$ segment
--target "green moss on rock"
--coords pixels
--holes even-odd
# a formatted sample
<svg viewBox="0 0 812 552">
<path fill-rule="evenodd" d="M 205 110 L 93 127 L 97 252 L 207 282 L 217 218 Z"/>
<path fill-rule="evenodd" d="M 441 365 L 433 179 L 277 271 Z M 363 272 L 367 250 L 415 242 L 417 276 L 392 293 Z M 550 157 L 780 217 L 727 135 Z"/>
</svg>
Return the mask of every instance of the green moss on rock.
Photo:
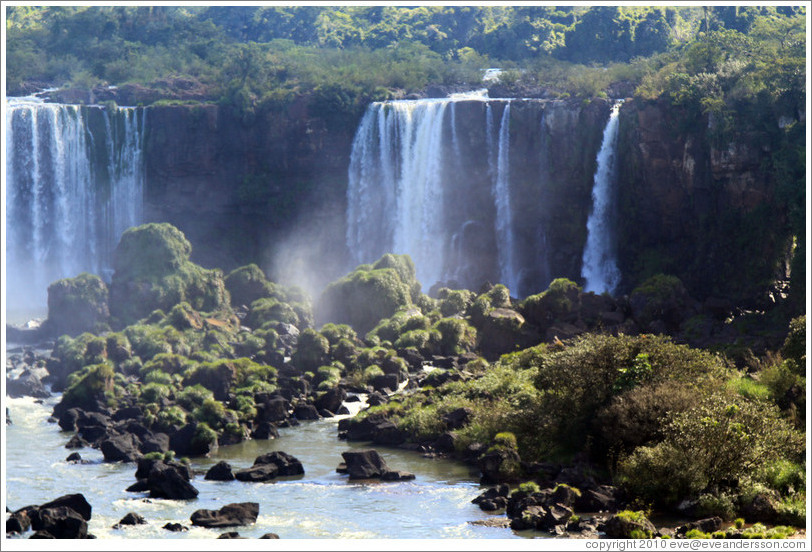
<svg viewBox="0 0 812 552">
<path fill-rule="evenodd" d="M 74 278 L 65 278 L 52 283 L 48 288 L 48 318 L 45 324 L 49 332 L 53 335 L 67 334 L 75 336 L 83 332 L 99 332 L 105 329 L 110 315 L 108 303 L 109 295 L 107 286 L 99 276 L 83 273 Z"/>
</svg>

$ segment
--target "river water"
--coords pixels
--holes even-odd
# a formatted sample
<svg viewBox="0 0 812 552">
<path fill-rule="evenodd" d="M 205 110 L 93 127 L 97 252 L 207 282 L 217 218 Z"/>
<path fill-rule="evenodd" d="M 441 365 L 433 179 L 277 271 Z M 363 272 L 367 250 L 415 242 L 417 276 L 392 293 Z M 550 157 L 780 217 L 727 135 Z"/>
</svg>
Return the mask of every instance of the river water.
<svg viewBox="0 0 812 552">
<path fill-rule="evenodd" d="M 58 394 L 39 403 L 31 398 L 5 399 L 13 424 L 6 426 L 5 470 L 7 506 L 12 510 L 49 501 L 69 493 L 82 493 L 94 508 L 88 531 L 101 539 L 184 539 L 213 538 L 226 531 L 235 530 L 245 537 L 255 538 L 272 531 L 284 539 L 406 539 L 410 538 L 451 539 L 499 539 L 520 537 L 509 529 L 483 526 L 470 523 L 492 517 L 470 502 L 482 491 L 470 467 L 447 459 L 428 459 L 415 452 L 377 447 L 391 469 L 413 472 L 417 477 L 414 481 L 389 483 L 349 482 L 346 475 L 336 474 L 335 467 L 342 461 L 341 452 L 369 446 L 337 439 L 338 418 L 307 422 L 293 428 L 279 428 L 279 439 L 250 441 L 220 448 L 211 458 L 192 459 L 193 469 L 204 470 L 222 459 L 230 463 L 234 470 L 251 466 L 258 455 L 279 449 L 297 457 L 306 468 L 303 478 L 281 478 L 271 483 L 213 482 L 198 474 L 192 482 L 201 494 L 192 501 L 148 499 L 145 493 L 129 493 L 124 490 L 134 482 L 135 464 L 103 463 L 101 451 L 87 448 L 78 450 L 86 464 L 70 464 L 64 460 L 72 451 L 64 448 L 71 435 L 47 420 L 59 398 Z M 252 526 L 214 530 L 190 526 L 190 515 L 199 508 L 216 509 L 233 502 L 259 502 L 259 520 Z M 112 528 L 128 512 L 138 513 L 148 521 L 147 525 Z M 161 527 L 171 521 L 190 527 L 188 532 L 173 533 Z"/>
</svg>

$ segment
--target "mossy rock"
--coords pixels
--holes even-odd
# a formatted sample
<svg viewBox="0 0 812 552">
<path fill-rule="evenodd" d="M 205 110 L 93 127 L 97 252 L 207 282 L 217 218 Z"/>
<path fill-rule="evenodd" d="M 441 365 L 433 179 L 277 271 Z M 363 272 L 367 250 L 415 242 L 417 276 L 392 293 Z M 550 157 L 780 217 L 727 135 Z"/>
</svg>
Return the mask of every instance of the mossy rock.
<svg viewBox="0 0 812 552">
<path fill-rule="evenodd" d="M 268 281 L 263 271 L 255 264 L 250 264 L 234 270 L 225 277 L 225 285 L 230 295 L 232 305 L 236 307 L 242 305 L 248 306 L 258 299 L 265 298 L 273 296 L 276 291 L 274 284 Z"/>
<path fill-rule="evenodd" d="M 656 328 L 651 324 L 656 321 L 661 321 L 669 331 L 676 331 L 682 322 L 692 317 L 695 313 L 691 306 L 693 302 L 681 280 L 675 276 L 658 274 L 646 280 L 632 291 L 629 299 L 633 317 L 642 330 L 652 331 Z"/>
<path fill-rule="evenodd" d="M 370 268 L 361 266 L 347 276 L 328 285 L 321 297 L 317 309 L 317 317 L 319 321 L 351 325 L 359 334 L 366 334 L 383 319 L 391 316 L 400 309 L 411 306 L 414 298 L 419 297 L 420 286 L 414 277 L 414 265 L 408 256 L 385 255 Z"/>
<path fill-rule="evenodd" d="M 186 302 L 197 311 L 209 312 L 228 308 L 229 300 L 221 270 L 205 269 L 189 261 L 192 246 L 178 229 L 166 223 L 151 223 L 132 228 L 124 232 L 114 254 L 114 272 L 110 289 L 110 313 L 117 323 L 123 326 L 144 318 L 157 309 L 167 312 L 181 302 Z"/>
<path fill-rule="evenodd" d="M 557 321 L 562 322 L 570 322 L 577 318 L 578 309 L 580 305 L 581 289 L 578 285 L 564 277 L 553 280 L 546 291 L 526 298 L 520 306 L 520 310 L 528 322 L 535 325 L 543 330 L 549 327 Z"/>
<path fill-rule="evenodd" d="M 107 286 L 99 276 L 83 273 L 74 278 L 65 278 L 52 283 L 48 288 L 48 318 L 45 324 L 48 332 L 52 335 L 67 334 L 74 337 L 84 332 L 99 332 L 106 328 L 110 316 L 109 307 L 109 294 Z"/>
<path fill-rule="evenodd" d="M 327 362 L 330 349 L 330 345 L 328 339 L 313 329 L 305 329 L 300 333 L 298 341 L 297 349 L 293 356 L 293 364 L 302 372 L 313 371 Z"/>
<path fill-rule="evenodd" d="M 109 363 L 103 363 L 88 366 L 70 376 L 67 387 L 55 412 L 63 412 L 71 408 L 79 408 L 90 411 L 97 410 L 99 404 L 106 403 L 106 393 L 114 391 L 114 369 Z"/>
</svg>

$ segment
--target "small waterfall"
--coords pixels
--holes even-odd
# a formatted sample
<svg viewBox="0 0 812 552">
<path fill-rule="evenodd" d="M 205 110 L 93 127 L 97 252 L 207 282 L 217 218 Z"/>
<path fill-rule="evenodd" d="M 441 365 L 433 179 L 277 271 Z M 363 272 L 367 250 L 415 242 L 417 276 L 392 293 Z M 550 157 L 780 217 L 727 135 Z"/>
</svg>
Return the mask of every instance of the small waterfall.
<svg viewBox="0 0 812 552">
<path fill-rule="evenodd" d="M 619 111 L 622 101 L 618 101 L 612 107 L 609 119 L 603 133 L 602 143 L 597 158 L 597 166 L 592 194 L 593 208 L 587 222 L 587 239 L 583 255 L 581 275 L 585 280 L 584 291 L 613 294 L 621 279 L 615 256 L 613 225 L 614 192 L 613 187 L 616 171 L 616 148 L 618 133 Z"/>
<path fill-rule="evenodd" d="M 495 230 L 498 241 L 498 252 L 500 275 L 500 281 L 515 293 L 518 286 L 515 275 L 512 212 L 511 203 L 509 162 L 510 148 L 509 140 L 510 124 L 510 102 L 506 102 L 500 122 L 493 190 L 494 201 L 496 208 Z"/>
<path fill-rule="evenodd" d="M 56 280 L 86 271 L 109 276 L 113 250 L 122 232 L 142 220 L 144 174 L 142 152 L 146 111 L 134 108 L 109 109 L 44 103 L 25 99 L 9 99 L 6 121 L 7 199 L 7 252 L 8 302 L 14 308 L 45 306 L 48 285 Z"/>
</svg>

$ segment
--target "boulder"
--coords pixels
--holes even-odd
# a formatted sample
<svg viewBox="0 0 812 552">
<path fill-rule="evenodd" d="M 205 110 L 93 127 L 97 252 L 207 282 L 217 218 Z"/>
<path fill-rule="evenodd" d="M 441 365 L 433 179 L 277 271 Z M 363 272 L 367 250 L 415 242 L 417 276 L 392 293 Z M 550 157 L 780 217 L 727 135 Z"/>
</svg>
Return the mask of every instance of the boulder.
<svg viewBox="0 0 812 552">
<path fill-rule="evenodd" d="M 459 408 L 450 412 L 443 416 L 443 420 L 449 430 L 459 429 L 467 424 L 473 411 L 469 408 Z"/>
<path fill-rule="evenodd" d="M 244 503 L 235 503 L 229 504 L 217 510 L 213 510 L 201 509 L 194 512 L 190 518 L 193 525 L 211 528 L 242 526 L 255 523 L 259 512 L 259 504 L 255 502 L 246 502 Z"/>
<path fill-rule="evenodd" d="M 107 323 L 110 314 L 108 299 L 109 294 L 107 286 L 99 276 L 83 273 L 74 278 L 65 278 L 52 283 L 48 288 L 48 319 L 43 323 L 48 333 L 54 336 L 64 334 L 75 336 L 85 332 L 94 332 Z"/>
<path fill-rule="evenodd" d="M 170 437 L 170 449 L 174 451 L 177 455 L 186 456 L 205 456 L 216 450 L 218 446 L 216 438 L 209 440 L 199 438 L 198 422 L 193 422 L 186 425 L 174 433 Z"/>
<path fill-rule="evenodd" d="M 519 475 L 515 472 L 521 464 L 521 460 L 517 451 L 511 448 L 497 448 L 484 453 L 478 460 L 478 464 L 482 474 L 481 483 L 486 484 L 494 484 L 513 480 Z"/>
<path fill-rule="evenodd" d="M 221 534 L 216 538 L 221 539 L 244 539 L 247 537 L 242 537 L 239 533 L 235 531 L 230 531 L 232 532 L 226 532 Z"/>
<path fill-rule="evenodd" d="M 395 481 L 404 481 L 413 480 L 417 477 L 413 473 L 394 470 L 383 472 L 383 474 L 380 477 L 381 481 L 386 481 L 390 482 Z"/>
<path fill-rule="evenodd" d="M 42 506 L 36 510 L 36 515 L 32 516 L 32 528 L 36 531 L 44 531 L 58 539 L 74 539 L 87 538 L 87 520 L 78 512 L 72 508 L 67 506 L 59 506 L 43 508 Z"/>
<path fill-rule="evenodd" d="M 280 538 L 278 534 L 274 533 L 266 533 L 259 537 L 259 539 L 278 539 Z"/>
<path fill-rule="evenodd" d="M 251 434 L 252 439 L 274 439 L 279 437 L 278 431 L 275 425 L 270 422 L 260 422 L 256 427 Z"/>
<path fill-rule="evenodd" d="M 573 513 L 572 509 L 561 504 L 554 504 L 547 507 L 545 514 L 535 527 L 538 529 L 552 531 L 558 526 L 566 525 L 570 517 L 572 517 Z"/>
<path fill-rule="evenodd" d="M 189 530 L 188 527 L 178 523 L 167 522 L 162 528 L 172 532 L 184 532 Z"/>
<path fill-rule="evenodd" d="M 589 512 L 610 512 L 617 511 L 616 488 L 608 486 L 600 486 L 597 490 L 589 489 L 582 491 L 581 496 L 575 501 L 575 506 L 578 511 Z"/>
<path fill-rule="evenodd" d="M 147 480 L 147 485 L 151 498 L 159 498 L 181 500 L 187 500 L 196 498 L 199 492 L 188 480 L 185 474 L 172 465 L 161 462 L 155 464 L 150 471 Z"/>
<path fill-rule="evenodd" d="M 91 519 L 92 511 L 92 507 L 81 493 L 65 495 L 39 506 L 40 510 L 52 508 L 67 507 L 78 513 L 84 520 L 88 521 Z"/>
<path fill-rule="evenodd" d="M 503 354 L 527 347 L 540 341 L 540 336 L 525 326 L 525 318 L 515 310 L 506 308 L 494 308 L 485 315 L 479 329 L 479 346 L 484 357 L 493 361 Z"/>
<path fill-rule="evenodd" d="M 339 386 L 328 390 L 318 397 L 314 404 L 317 409 L 324 409 L 336 413 L 341 407 L 343 402 L 346 398 L 347 395 L 345 390 Z"/>
<path fill-rule="evenodd" d="M 18 398 L 28 396 L 36 398 L 47 398 L 51 395 L 45 388 L 39 377 L 26 369 L 19 377 L 9 380 L 7 378 L 6 393 L 10 398 Z"/>
<path fill-rule="evenodd" d="M 399 386 L 399 380 L 397 374 L 384 374 L 373 377 L 370 381 L 370 384 L 376 391 L 383 392 L 389 391 L 390 392 L 397 390 Z"/>
<path fill-rule="evenodd" d="M 255 459 L 254 466 L 273 465 L 278 469 L 278 475 L 283 476 L 287 476 L 304 475 L 304 470 L 303 465 L 298 459 L 291 455 L 281 451 L 274 451 L 260 456 Z"/>
<path fill-rule="evenodd" d="M 641 513 L 624 511 L 614 515 L 604 522 L 602 529 L 609 538 L 638 538 L 642 535 L 652 536 L 656 534 L 656 529 L 652 523 Z"/>
<path fill-rule="evenodd" d="M 384 460 L 376 450 L 356 450 L 343 452 L 342 456 L 346 465 L 346 469 L 350 479 L 364 479 L 379 478 L 385 473 L 391 471 Z"/>
<path fill-rule="evenodd" d="M 247 482 L 266 482 L 276 478 L 279 474 L 279 468 L 272 464 L 265 464 L 239 470 L 233 474 L 236 480 Z"/>
<path fill-rule="evenodd" d="M 235 479 L 231 465 L 225 461 L 220 461 L 209 469 L 205 475 L 204 480 L 224 481 L 231 481 Z"/>
<path fill-rule="evenodd" d="M 31 526 L 31 521 L 26 512 L 24 511 L 19 511 L 11 514 L 9 518 L 6 521 L 6 533 L 18 533 L 20 534 L 28 530 Z"/>
<path fill-rule="evenodd" d="M 687 523 L 676 528 L 675 533 L 676 536 L 684 536 L 689 530 L 696 529 L 705 533 L 712 533 L 721 530 L 723 520 L 717 516 L 707 518 Z"/>
<path fill-rule="evenodd" d="M 157 452 L 164 453 L 170 450 L 170 438 L 166 433 L 160 432 L 155 433 L 151 433 L 142 439 L 142 443 L 139 449 L 142 454 L 147 454 L 153 452 Z"/>
<path fill-rule="evenodd" d="M 127 434 L 114 436 L 102 441 L 100 447 L 103 454 L 105 462 L 135 462 L 142 456 L 139 450 L 140 442 L 138 438 L 132 434 Z"/>
<path fill-rule="evenodd" d="M 314 405 L 310 404 L 303 404 L 295 407 L 294 412 L 294 416 L 299 420 L 317 420 L 321 418 L 317 409 Z"/>
<path fill-rule="evenodd" d="M 290 409 L 290 403 L 284 397 L 278 396 L 274 396 L 263 402 L 258 402 L 257 407 L 258 414 L 257 419 L 258 422 L 278 422 L 284 420 L 288 417 Z"/>
<path fill-rule="evenodd" d="M 129 512 L 115 525 L 113 527 L 114 529 L 118 529 L 122 526 L 131 525 L 139 525 L 148 524 L 144 517 L 138 514 L 133 512 Z"/>
</svg>

